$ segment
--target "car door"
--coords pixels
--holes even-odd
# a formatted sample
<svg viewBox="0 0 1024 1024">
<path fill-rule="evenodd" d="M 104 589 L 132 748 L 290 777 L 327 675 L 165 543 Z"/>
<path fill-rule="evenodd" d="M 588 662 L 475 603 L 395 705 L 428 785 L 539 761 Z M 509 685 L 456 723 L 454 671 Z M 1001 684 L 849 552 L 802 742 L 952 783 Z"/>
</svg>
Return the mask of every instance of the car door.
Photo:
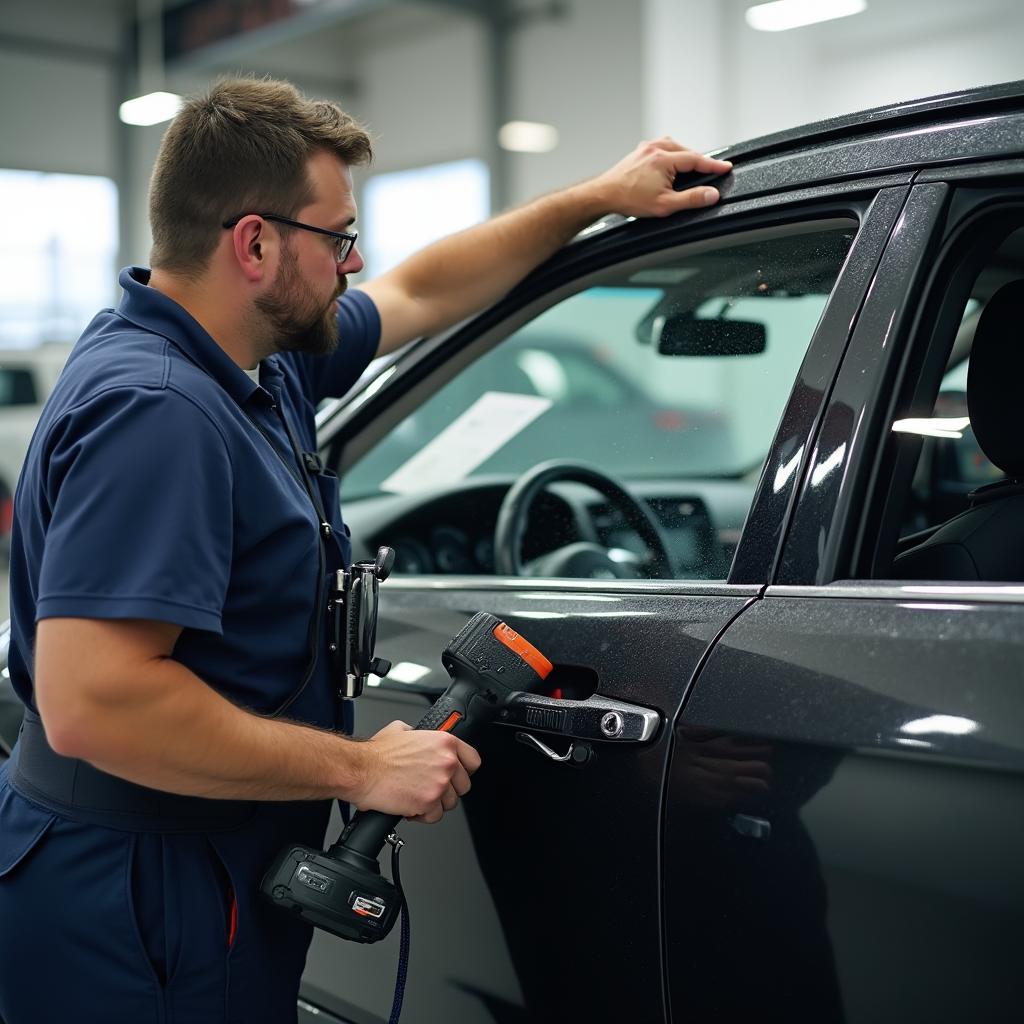
<svg viewBox="0 0 1024 1024">
<path fill-rule="evenodd" d="M 411 906 L 413 940 L 404 1018 L 412 1021 L 664 1020 L 661 819 L 674 720 L 691 680 L 719 634 L 763 592 L 827 391 L 849 338 L 849 329 L 908 193 L 904 178 L 763 198 L 665 222 L 627 224 L 570 246 L 495 309 L 446 337 L 422 343 L 351 399 L 324 431 L 326 445 L 343 474 L 343 498 L 358 557 L 387 542 L 399 551 L 398 569 L 382 587 L 377 649 L 395 668 L 356 705 L 357 732 L 367 735 L 396 717 L 414 723 L 446 684 L 439 653 L 470 615 L 482 608 L 507 622 L 542 650 L 556 666 L 543 698 L 528 702 L 479 744 L 484 763 L 462 808 L 434 829 L 407 825 L 403 877 Z M 556 483 L 521 517 L 523 574 L 495 573 L 494 533 L 503 501 L 516 477 L 551 457 L 599 464 L 652 512 L 665 545 L 668 565 L 649 557 L 621 508 L 572 479 Z M 398 938 L 360 948 L 321 933 L 314 939 L 301 994 L 309 1004 L 356 1022 L 385 1020 L 394 984 Z M 542 358 L 520 363 L 496 386 L 489 365 L 506 340 L 519 351 L 544 350 L 526 342 L 558 330 L 563 343 L 631 378 L 653 406 L 652 423 L 613 407 L 585 436 L 569 427 L 582 414 L 553 367 Z M 585 579 L 569 571 L 580 545 L 595 558 Z M 599 728 L 609 708 L 624 716 L 621 735 Z M 572 724 L 573 699 L 602 712 Z M 408 423 L 434 424 L 409 448 Z"/>
<path fill-rule="evenodd" d="M 969 436 L 962 390 L 977 312 L 1001 283 L 1024 277 L 1024 161 L 936 169 L 919 176 L 880 266 L 825 411 L 771 587 L 725 629 L 675 725 L 665 845 L 667 975 L 674 1018 L 842 1021 L 846 1022 L 1014 1020 L 1024 993 L 1019 956 L 1024 910 L 1024 642 L 1024 587 L 1003 581 L 899 577 L 899 554 L 934 530 L 929 508 L 943 520 L 955 490 L 933 472 L 957 446 L 968 461 L 958 500 L 967 509 L 967 490 L 1002 476 Z"/>
</svg>

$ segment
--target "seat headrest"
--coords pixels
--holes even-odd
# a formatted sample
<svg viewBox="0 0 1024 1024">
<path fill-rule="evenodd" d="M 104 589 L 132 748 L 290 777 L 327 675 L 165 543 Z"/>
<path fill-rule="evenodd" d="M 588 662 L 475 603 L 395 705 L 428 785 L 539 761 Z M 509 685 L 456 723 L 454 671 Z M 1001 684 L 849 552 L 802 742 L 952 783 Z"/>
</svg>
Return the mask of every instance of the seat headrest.
<svg viewBox="0 0 1024 1024">
<path fill-rule="evenodd" d="M 986 304 L 976 327 L 970 355 L 967 384 L 967 402 L 971 425 L 977 442 L 990 461 L 1011 477 L 1024 477 L 1024 280 L 1017 280 L 1002 286 Z"/>
</svg>

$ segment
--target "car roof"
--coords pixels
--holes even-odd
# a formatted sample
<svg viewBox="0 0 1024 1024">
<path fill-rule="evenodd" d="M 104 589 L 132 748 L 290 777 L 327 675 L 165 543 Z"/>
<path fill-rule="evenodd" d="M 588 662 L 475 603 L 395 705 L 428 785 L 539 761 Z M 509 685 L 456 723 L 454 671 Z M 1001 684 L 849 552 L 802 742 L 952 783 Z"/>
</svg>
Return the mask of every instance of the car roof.
<svg viewBox="0 0 1024 1024">
<path fill-rule="evenodd" d="M 712 155 L 733 160 L 735 170 L 727 176 L 692 173 L 677 175 L 674 185 L 677 192 L 703 183 L 718 186 L 724 204 L 777 192 L 812 188 L 846 179 L 875 180 L 877 184 L 911 181 L 915 173 L 925 167 L 967 163 L 988 159 L 1019 159 L 1024 157 L 1024 79 L 885 105 L 759 137 L 715 150 Z M 601 238 L 635 219 L 611 213 L 578 234 L 573 242 Z M 701 218 L 714 211 L 686 211 L 687 219 Z"/>
<path fill-rule="evenodd" d="M 829 141 L 852 139 L 859 135 L 875 134 L 885 127 L 903 127 L 913 124 L 931 124 L 955 118 L 959 120 L 974 114 L 991 114 L 1004 110 L 1020 109 L 1024 104 L 1024 79 L 941 94 L 925 98 L 884 105 L 755 138 L 717 150 L 712 155 L 731 160 L 755 158 Z"/>
</svg>

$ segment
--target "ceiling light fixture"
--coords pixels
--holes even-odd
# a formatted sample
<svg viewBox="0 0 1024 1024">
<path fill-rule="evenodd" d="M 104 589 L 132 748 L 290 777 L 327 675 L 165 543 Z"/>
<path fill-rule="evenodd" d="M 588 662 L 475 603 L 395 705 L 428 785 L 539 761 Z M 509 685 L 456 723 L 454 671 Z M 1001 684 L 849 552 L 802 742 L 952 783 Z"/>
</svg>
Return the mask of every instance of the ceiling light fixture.
<svg viewBox="0 0 1024 1024">
<path fill-rule="evenodd" d="M 509 121 L 499 129 L 499 145 L 506 150 L 516 152 L 545 153 L 552 150 L 558 145 L 559 137 L 557 129 L 549 124 L 525 121 Z"/>
<path fill-rule="evenodd" d="M 119 118 L 126 124 L 138 126 L 148 126 L 168 120 L 176 115 L 181 106 L 181 96 L 163 91 L 156 91 L 123 102 L 119 108 Z"/>
<path fill-rule="evenodd" d="M 859 14 L 867 9 L 867 0 L 777 0 L 749 8 L 745 14 L 746 23 L 755 30 L 773 32 L 784 31 L 816 23 Z"/>
<path fill-rule="evenodd" d="M 119 119 L 126 124 L 140 126 L 150 126 L 173 118 L 181 108 L 182 100 L 180 96 L 163 90 L 164 78 L 163 0 L 137 0 L 138 51 L 137 86 L 141 91 L 148 87 L 148 91 L 122 103 L 119 108 Z"/>
</svg>

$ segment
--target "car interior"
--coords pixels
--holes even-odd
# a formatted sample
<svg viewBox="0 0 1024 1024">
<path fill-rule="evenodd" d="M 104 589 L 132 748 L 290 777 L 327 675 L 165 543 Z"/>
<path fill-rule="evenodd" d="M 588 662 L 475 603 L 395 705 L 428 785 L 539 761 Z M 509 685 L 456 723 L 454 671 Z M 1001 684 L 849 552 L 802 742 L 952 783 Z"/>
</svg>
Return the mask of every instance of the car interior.
<svg viewBox="0 0 1024 1024">
<path fill-rule="evenodd" d="M 1024 229 L 1002 226 L 994 240 L 985 239 L 960 270 L 970 290 L 965 302 L 954 294 L 951 301 L 960 303 L 959 325 L 951 342 L 938 327 L 931 347 L 940 356 L 947 353 L 941 380 L 928 401 L 918 400 L 916 408 L 930 408 L 930 416 L 900 416 L 892 425 L 893 437 L 904 449 L 903 464 L 911 457 L 916 463 L 906 491 L 902 519 L 889 572 L 882 568 L 879 574 L 897 579 L 1014 582 L 1024 580 L 1024 535 L 1019 526 L 1024 508 L 1024 461 L 1018 443 L 1020 410 L 1019 383 L 1024 366 L 1021 325 L 1024 321 Z M 927 359 L 921 386 L 927 388 Z"/>
<path fill-rule="evenodd" d="M 855 234 L 855 222 L 834 218 L 800 225 L 765 229 L 634 259 L 579 281 L 559 301 L 542 303 L 514 331 L 478 339 L 471 354 L 449 358 L 421 387 L 396 400 L 402 412 L 369 428 L 380 434 L 343 474 L 346 519 L 368 555 L 381 543 L 397 549 L 396 573 L 492 574 L 579 578 L 725 579 L 762 467 L 803 357 Z"/>
</svg>

